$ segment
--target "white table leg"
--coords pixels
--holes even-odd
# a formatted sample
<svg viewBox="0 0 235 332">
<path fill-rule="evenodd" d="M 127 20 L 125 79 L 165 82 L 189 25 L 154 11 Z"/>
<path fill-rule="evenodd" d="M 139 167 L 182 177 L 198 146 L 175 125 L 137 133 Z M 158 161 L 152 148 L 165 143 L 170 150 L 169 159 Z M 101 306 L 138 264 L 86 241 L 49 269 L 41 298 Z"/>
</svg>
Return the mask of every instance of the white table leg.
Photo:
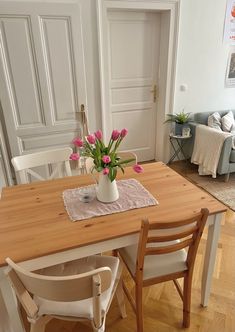
<svg viewBox="0 0 235 332">
<path fill-rule="evenodd" d="M 209 297 L 213 274 L 216 256 L 216 254 L 218 243 L 220 232 L 221 221 L 223 214 L 224 213 L 220 213 L 213 216 L 210 216 L 208 222 L 209 223 L 206 247 L 202 277 L 201 303 L 205 308 L 208 304 Z"/>
<path fill-rule="evenodd" d="M 2 332 L 9 331 L 9 327 L 10 323 L 9 324 L 9 319 L 7 311 L 5 305 L 2 295 L 1 290 L 0 292 L 0 332 Z"/>
<path fill-rule="evenodd" d="M 19 312 L 18 304 L 15 296 L 9 282 L 8 281 L 3 271 L 3 267 L 0 270 L 0 289 L 3 301 L 0 301 L 0 312 L 5 315 L 1 315 L 0 326 L 0 332 L 25 332 L 25 329 L 22 322 Z"/>
</svg>

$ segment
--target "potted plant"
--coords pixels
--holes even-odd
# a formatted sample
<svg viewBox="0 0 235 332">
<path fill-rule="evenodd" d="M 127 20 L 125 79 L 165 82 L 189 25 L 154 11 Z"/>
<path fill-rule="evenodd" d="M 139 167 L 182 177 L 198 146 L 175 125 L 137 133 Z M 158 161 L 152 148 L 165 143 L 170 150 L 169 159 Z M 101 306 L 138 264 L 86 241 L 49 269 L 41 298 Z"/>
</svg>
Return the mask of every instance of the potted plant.
<svg viewBox="0 0 235 332">
<path fill-rule="evenodd" d="M 84 141 L 79 136 L 73 140 L 73 144 L 79 148 L 80 148 L 80 153 L 73 153 L 70 157 L 71 160 L 78 160 L 80 157 L 80 155 L 93 159 L 93 164 L 92 171 L 94 170 L 99 173 L 99 179 L 97 189 L 97 199 L 102 202 L 109 203 L 118 199 L 119 196 L 117 188 L 115 179 L 117 175 L 117 170 L 120 169 L 124 174 L 124 166 L 136 159 L 130 159 L 122 160 L 118 155 L 118 150 L 119 146 L 124 138 L 128 132 L 126 128 L 125 128 L 120 131 L 116 130 L 113 130 L 110 138 L 108 144 L 104 144 L 102 132 L 99 130 L 92 134 L 86 136 Z M 138 173 L 144 172 L 142 166 L 136 164 L 133 166 L 133 170 Z"/>
<path fill-rule="evenodd" d="M 172 114 L 167 114 L 168 119 L 166 119 L 164 123 L 170 123 L 168 122 L 175 123 L 175 135 L 183 136 L 182 135 L 182 131 L 183 127 L 189 126 L 187 125 L 190 120 L 190 113 L 185 113 L 184 110 L 178 113 Z"/>
</svg>

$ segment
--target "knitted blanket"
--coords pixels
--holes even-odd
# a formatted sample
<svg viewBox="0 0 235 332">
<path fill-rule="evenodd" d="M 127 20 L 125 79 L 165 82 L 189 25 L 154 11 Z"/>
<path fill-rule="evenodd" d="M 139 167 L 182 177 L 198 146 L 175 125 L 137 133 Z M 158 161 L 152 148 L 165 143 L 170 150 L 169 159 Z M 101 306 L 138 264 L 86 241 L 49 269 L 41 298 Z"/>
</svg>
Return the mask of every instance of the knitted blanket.
<svg viewBox="0 0 235 332">
<path fill-rule="evenodd" d="M 199 175 L 212 175 L 213 178 L 216 178 L 216 173 L 221 151 L 224 142 L 227 137 L 232 135 L 231 133 L 220 131 L 216 129 L 209 127 L 205 125 L 198 125 L 196 127 L 194 148 L 192 153 L 191 162 L 199 165 L 199 170 L 198 168 Z"/>
</svg>

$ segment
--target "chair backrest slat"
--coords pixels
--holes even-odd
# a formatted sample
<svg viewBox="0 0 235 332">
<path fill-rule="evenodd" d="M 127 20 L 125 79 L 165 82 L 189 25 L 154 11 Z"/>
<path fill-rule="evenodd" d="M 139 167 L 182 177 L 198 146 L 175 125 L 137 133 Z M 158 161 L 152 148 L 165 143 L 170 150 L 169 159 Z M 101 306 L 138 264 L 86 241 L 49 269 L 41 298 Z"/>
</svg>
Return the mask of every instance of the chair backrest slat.
<svg viewBox="0 0 235 332">
<path fill-rule="evenodd" d="M 127 166 L 131 166 L 137 164 L 137 157 L 135 153 L 128 151 L 121 151 L 117 153 L 119 157 L 123 160 L 128 160 L 133 159 L 132 161 L 127 164 L 126 165 Z M 123 165 L 125 168 L 125 164 Z"/>
<path fill-rule="evenodd" d="M 45 178 L 44 178 L 39 174 L 33 170 L 31 169 L 24 169 L 26 170 L 19 171 L 20 176 L 22 173 L 24 176 L 28 174 L 29 175 L 38 180 L 41 181 L 45 180 Z M 23 179 L 21 176 L 21 181 L 22 183 Z"/>
<path fill-rule="evenodd" d="M 196 214 L 196 215 L 190 218 L 189 218 L 182 220 L 177 220 L 170 222 L 164 222 L 166 223 L 161 222 L 151 223 L 149 224 L 149 228 L 150 230 L 159 229 L 167 229 L 179 227 L 188 225 L 192 224 L 201 220 L 201 216 L 200 214 Z"/>
<path fill-rule="evenodd" d="M 188 247 L 193 243 L 193 239 L 189 239 L 182 241 L 172 245 L 161 247 L 153 248 L 155 247 L 147 247 L 145 250 L 145 255 L 154 255 L 165 254 L 180 250 L 181 249 Z"/>
<path fill-rule="evenodd" d="M 29 175 L 38 180 L 53 179 L 56 177 L 61 177 L 65 175 L 70 176 L 72 175 L 69 160 L 70 155 L 73 151 L 69 146 L 64 148 L 56 149 L 52 150 L 37 152 L 30 154 L 18 156 L 12 158 L 12 163 L 16 172 L 19 174 L 20 182 L 22 183 L 26 183 L 30 182 L 28 175 Z M 41 175 L 31 168 L 39 167 L 42 166 L 51 166 L 52 172 L 48 173 L 48 167 L 47 167 L 46 172 L 47 173 L 46 177 L 41 176 Z"/>
<path fill-rule="evenodd" d="M 88 272 L 76 275 L 68 276 L 47 276 L 29 272 L 23 269 L 18 265 L 13 262 L 10 258 L 7 258 L 6 261 L 10 267 L 14 270 L 19 279 L 27 291 L 33 294 L 48 300 L 68 302 L 81 300 L 93 297 L 93 276 L 98 275 L 101 281 L 100 289 L 102 293 L 110 287 L 111 283 L 112 274 L 110 268 L 106 267 L 99 268 Z M 16 281 L 11 280 L 13 284 Z M 9 274 L 10 280 L 12 276 Z"/>
<path fill-rule="evenodd" d="M 185 231 L 183 231 L 179 233 L 165 235 L 159 236 L 149 236 L 147 239 L 147 243 L 163 242 L 170 241 L 171 241 L 184 238 L 193 234 L 198 228 L 197 226 L 193 226 Z"/>
</svg>

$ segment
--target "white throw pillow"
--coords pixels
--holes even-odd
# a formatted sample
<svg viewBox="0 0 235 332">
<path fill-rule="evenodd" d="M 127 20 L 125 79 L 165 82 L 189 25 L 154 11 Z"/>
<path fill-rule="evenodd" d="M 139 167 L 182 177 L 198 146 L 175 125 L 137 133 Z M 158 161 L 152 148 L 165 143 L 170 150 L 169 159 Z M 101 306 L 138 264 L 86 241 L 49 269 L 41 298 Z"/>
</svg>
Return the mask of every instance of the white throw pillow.
<svg viewBox="0 0 235 332">
<path fill-rule="evenodd" d="M 222 131 L 221 126 L 221 117 L 219 113 L 217 112 L 214 113 L 208 117 L 208 126 L 215 129 Z"/>
<path fill-rule="evenodd" d="M 232 111 L 229 111 L 226 115 L 221 118 L 221 124 L 222 130 L 226 132 L 230 132 L 232 129 L 235 123 L 233 113 Z"/>
<path fill-rule="evenodd" d="M 231 129 L 231 133 L 235 133 L 235 120 L 234 123 Z"/>
</svg>

